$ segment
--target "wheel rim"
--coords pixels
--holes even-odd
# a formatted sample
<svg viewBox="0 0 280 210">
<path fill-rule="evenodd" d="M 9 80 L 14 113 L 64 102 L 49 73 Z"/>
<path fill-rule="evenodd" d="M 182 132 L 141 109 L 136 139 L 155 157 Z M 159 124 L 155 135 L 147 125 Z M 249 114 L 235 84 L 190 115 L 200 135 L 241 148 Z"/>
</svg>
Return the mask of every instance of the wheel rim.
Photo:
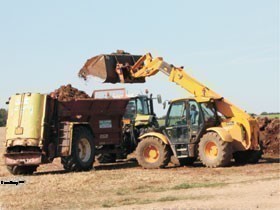
<svg viewBox="0 0 280 210">
<path fill-rule="evenodd" d="M 91 147 L 89 142 L 88 139 L 84 138 L 82 138 L 79 142 L 78 146 L 79 150 L 79 157 L 82 162 L 86 162 L 90 159 L 91 153 Z"/>
<path fill-rule="evenodd" d="M 154 145 L 150 145 L 146 147 L 143 152 L 145 160 L 150 163 L 152 163 L 156 162 L 159 158 L 159 150 Z"/>
<path fill-rule="evenodd" d="M 208 158 L 212 158 L 213 159 L 217 157 L 218 155 L 218 149 L 217 145 L 213 142 L 208 142 L 205 146 L 205 153 Z"/>
</svg>

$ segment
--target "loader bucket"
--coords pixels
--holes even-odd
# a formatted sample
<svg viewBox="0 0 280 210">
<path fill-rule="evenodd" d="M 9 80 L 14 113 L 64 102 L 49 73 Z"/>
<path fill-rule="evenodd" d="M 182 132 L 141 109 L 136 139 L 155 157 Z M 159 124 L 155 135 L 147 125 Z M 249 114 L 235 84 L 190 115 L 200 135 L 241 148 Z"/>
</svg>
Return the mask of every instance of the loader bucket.
<svg viewBox="0 0 280 210">
<path fill-rule="evenodd" d="M 117 72 L 116 70 L 117 64 L 120 64 L 128 66 L 133 66 L 136 62 L 137 60 L 141 58 L 142 57 L 138 55 L 122 54 L 103 54 L 96 56 L 89 59 L 87 61 L 84 65 L 79 72 L 78 76 L 86 80 L 89 75 L 100 78 L 105 81 L 103 82 L 106 83 L 143 83 L 145 82 L 145 78 L 133 78 L 130 73 L 129 71 L 124 69 L 122 73 L 123 78 L 120 78 L 120 76 Z"/>
</svg>

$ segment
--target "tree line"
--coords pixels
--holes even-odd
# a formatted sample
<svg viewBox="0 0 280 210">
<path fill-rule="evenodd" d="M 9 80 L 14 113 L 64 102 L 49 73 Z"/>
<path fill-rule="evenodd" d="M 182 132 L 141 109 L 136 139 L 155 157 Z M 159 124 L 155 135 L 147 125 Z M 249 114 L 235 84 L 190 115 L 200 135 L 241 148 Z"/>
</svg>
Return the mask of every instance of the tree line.
<svg viewBox="0 0 280 210">
<path fill-rule="evenodd" d="M 280 114 L 279 112 L 263 112 L 259 115 L 273 115 Z"/>
</svg>

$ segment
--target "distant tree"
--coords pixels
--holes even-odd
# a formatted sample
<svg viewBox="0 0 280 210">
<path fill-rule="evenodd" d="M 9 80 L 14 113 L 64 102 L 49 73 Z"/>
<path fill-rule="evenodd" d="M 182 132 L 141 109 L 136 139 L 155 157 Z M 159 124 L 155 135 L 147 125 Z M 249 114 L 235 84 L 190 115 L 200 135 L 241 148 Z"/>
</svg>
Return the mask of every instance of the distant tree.
<svg viewBox="0 0 280 210">
<path fill-rule="evenodd" d="M 271 115 L 280 114 L 279 112 L 272 112 L 268 113 L 268 115 Z"/>
<path fill-rule="evenodd" d="M 249 113 L 249 115 L 253 116 L 251 117 L 256 117 L 258 115 L 254 113 Z"/>
<path fill-rule="evenodd" d="M 263 112 L 259 115 L 267 115 L 269 113 L 265 112 Z"/>
<path fill-rule="evenodd" d="M 5 126 L 6 125 L 7 115 L 7 110 L 2 108 L 0 110 L 0 127 Z"/>
</svg>

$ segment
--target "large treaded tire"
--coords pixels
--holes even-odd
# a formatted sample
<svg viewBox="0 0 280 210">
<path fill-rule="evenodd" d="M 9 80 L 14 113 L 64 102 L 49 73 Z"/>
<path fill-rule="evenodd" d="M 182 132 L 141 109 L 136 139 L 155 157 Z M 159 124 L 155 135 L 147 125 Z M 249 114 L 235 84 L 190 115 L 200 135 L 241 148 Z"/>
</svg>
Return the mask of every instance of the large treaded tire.
<svg viewBox="0 0 280 210">
<path fill-rule="evenodd" d="M 199 157 L 203 164 L 207 167 L 211 168 L 228 166 L 230 164 L 232 157 L 232 145 L 228 142 L 223 141 L 219 135 L 215 132 L 209 132 L 205 134 L 204 134 L 199 143 Z"/>
<path fill-rule="evenodd" d="M 11 174 L 16 175 L 32 175 L 36 170 L 38 166 L 39 165 L 32 165 L 30 166 L 7 166 L 7 169 Z"/>
<path fill-rule="evenodd" d="M 139 143 L 136 149 L 136 158 L 138 162 L 143 168 L 152 169 L 159 168 L 163 168 L 168 165 L 169 161 L 170 163 L 171 154 L 170 150 L 169 145 L 167 145 L 159 139 L 155 137 L 146 137 Z M 153 157 L 149 155 L 153 152 Z"/>
<path fill-rule="evenodd" d="M 65 170 L 70 171 L 87 171 L 92 169 L 93 167 L 94 160 L 95 156 L 95 148 L 93 140 L 94 140 L 93 136 L 89 130 L 89 129 L 85 127 L 80 126 L 75 128 L 74 129 L 74 130 L 72 142 L 72 148 L 71 155 L 66 157 L 62 157 L 61 159 L 61 163 L 62 163 Z"/>
</svg>

